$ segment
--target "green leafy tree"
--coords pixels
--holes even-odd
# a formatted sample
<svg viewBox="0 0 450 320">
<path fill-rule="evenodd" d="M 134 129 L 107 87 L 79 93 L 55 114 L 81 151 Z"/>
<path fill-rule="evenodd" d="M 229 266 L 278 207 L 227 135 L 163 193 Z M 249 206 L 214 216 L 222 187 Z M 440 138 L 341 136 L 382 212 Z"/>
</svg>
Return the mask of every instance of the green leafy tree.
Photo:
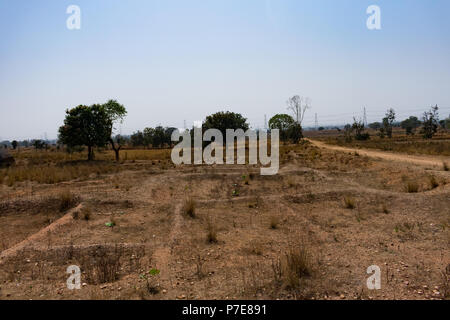
<svg viewBox="0 0 450 320">
<path fill-rule="evenodd" d="M 385 118 L 383 118 L 382 125 L 384 134 L 388 136 L 388 138 L 392 138 L 392 132 L 393 126 L 395 119 L 396 115 L 394 109 L 390 108 L 386 113 Z"/>
<path fill-rule="evenodd" d="M 352 126 L 352 128 L 355 133 L 355 139 L 358 140 L 367 140 L 371 137 L 370 136 L 367 132 L 364 132 L 365 128 L 364 122 L 360 120 L 356 120 L 354 117 L 354 122 Z"/>
<path fill-rule="evenodd" d="M 299 123 L 295 122 L 288 128 L 287 133 L 288 137 L 291 141 L 292 143 L 297 144 L 303 138 L 303 134 L 302 127 Z"/>
<path fill-rule="evenodd" d="M 122 147 L 120 143 L 121 140 L 113 139 L 114 125 L 118 123 L 122 123 L 125 116 L 126 116 L 127 112 L 124 106 L 115 100 L 109 100 L 108 102 L 102 105 L 104 109 L 107 116 L 107 121 L 106 125 L 109 132 L 109 142 L 111 146 L 115 153 L 116 162 L 120 160 L 119 152 Z"/>
<path fill-rule="evenodd" d="M 288 140 L 289 137 L 288 132 L 289 128 L 295 123 L 295 121 L 290 115 L 284 114 L 277 114 L 270 119 L 268 124 L 270 129 L 278 129 L 280 133 L 280 138 L 283 142 L 284 141 Z"/>
<path fill-rule="evenodd" d="M 367 126 L 370 128 L 374 130 L 379 130 L 381 128 L 382 124 L 379 122 L 374 122 L 372 123 L 371 123 Z"/>
<path fill-rule="evenodd" d="M 158 126 L 154 128 L 153 142 L 152 145 L 154 147 L 161 148 L 164 146 L 165 140 L 165 130 L 162 126 Z"/>
<path fill-rule="evenodd" d="M 437 105 L 433 107 L 428 111 L 424 112 L 423 117 L 423 122 L 422 131 L 421 131 L 425 139 L 431 139 L 437 131 L 438 127 L 439 119 L 438 111 L 438 107 Z"/>
<path fill-rule="evenodd" d="M 143 132 L 143 145 L 148 148 L 151 144 L 153 147 L 154 141 L 155 129 L 153 128 L 147 127 L 149 128 L 145 128 Z"/>
<path fill-rule="evenodd" d="M 226 133 L 226 129 L 242 129 L 245 131 L 249 129 L 249 125 L 246 123 L 247 119 L 242 116 L 241 114 L 232 112 L 219 112 L 214 114 L 207 116 L 202 126 L 203 130 L 205 131 L 209 129 L 218 129 L 225 137 Z"/>
<path fill-rule="evenodd" d="M 130 136 L 130 141 L 133 147 L 143 146 L 145 145 L 144 138 L 144 134 L 140 131 L 138 131 L 134 133 Z"/>
<path fill-rule="evenodd" d="M 94 147 L 103 147 L 108 143 L 111 136 L 111 127 L 110 118 L 104 107 L 100 105 L 85 106 L 81 105 L 66 111 L 66 116 L 64 121 L 64 125 L 59 128 L 59 141 L 71 148 L 85 145 L 88 149 L 88 160 L 94 160 Z"/>
<path fill-rule="evenodd" d="M 401 127 L 406 130 L 406 134 L 409 135 L 414 134 L 416 129 L 421 125 L 421 124 L 420 120 L 416 117 L 415 116 L 411 116 L 408 118 L 401 122 Z"/>
<path fill-rule="evenodd" d="M 348 124 L 347 123 L 344 127 L 344 137 L 346 142 L 351 142 L 352 140 L 352 135 L 353 129 L 352 125 Z"/>
<path fill-rule="evenodd" d="M 173 143 L 171 139 L 172 134 L 177 128 L 172 127 L 168 127 L 164 129 L 164 143 L 171 147 Z"/>
<path fill-rule="evenodd" d="M 33 139 L 32 144 L 36 150 L 40 149 L 44 149 L 46 145 L 47 144 L 43 141 L 39 139 L 35 140 L 34 141 Z"/>
</svg>

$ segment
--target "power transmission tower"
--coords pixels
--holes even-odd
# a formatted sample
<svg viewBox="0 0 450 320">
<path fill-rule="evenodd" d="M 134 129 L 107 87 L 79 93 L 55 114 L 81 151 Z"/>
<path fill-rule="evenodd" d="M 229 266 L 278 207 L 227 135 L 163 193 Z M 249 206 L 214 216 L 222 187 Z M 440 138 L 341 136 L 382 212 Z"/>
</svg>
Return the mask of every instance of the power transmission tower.
<svg viewBox="0 0 450 320">
<path fill-rule="evenodd" d="M 316 112 L 315 114 L 315 129 L 317 132 L 318 128 L 318 117 Z"/>
</svg>

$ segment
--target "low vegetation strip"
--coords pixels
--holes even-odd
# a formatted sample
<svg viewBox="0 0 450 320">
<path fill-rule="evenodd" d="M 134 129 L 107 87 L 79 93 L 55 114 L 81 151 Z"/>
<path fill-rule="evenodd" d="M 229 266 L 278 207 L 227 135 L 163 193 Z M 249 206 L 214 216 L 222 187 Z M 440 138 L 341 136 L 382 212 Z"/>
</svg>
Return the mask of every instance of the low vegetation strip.
<svg viewBox="0 0 450 320">
<path fill-rule="evenodd" d="M 442 167 L 445 157 L 429 157 L 425 156 L 401 154 L 386 152 L 371 150 L 367 150 L 357 149 L 353 147 L 345 147 L 333 145 L 328 144 L 323 142 L 314 140 L 313 142 L 316 146 L 333 150 L 337 151 L 348 152 L 356 152 L 361 155 L 370 157 L 374 157 L 392 161 L 395 161 L 407 163 L 412 163 L 417 165 L 428 166 Z"/>
</svg>

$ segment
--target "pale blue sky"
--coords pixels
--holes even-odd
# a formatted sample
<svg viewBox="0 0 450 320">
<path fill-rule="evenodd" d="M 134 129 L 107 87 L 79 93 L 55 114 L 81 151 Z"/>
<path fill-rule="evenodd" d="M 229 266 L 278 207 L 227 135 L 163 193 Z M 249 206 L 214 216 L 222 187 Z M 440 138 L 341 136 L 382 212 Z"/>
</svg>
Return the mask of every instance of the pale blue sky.
<svg viewBox="0 0 450 320">
<path fill-rule="evenodd" d="M 298 94 L 311 97 L 313 108 L 306 117 L 305 125 L 314 125 L 314 113 L 318 114 L 320 125 L 350 122 L 353 115 L 361 116 L 363 106 L 367 108 L 369 121 L 379 120 L 389 106 L 395 108 L 400 118 L 413 114 L 419 115 L 432 104 L 441 105 L 441 116 L 450 114 L 450 1 L 446 0 L 303 0 L 179 0 L 126 0 L 0 0 L 0 139 L 42 138 L 45 132 L 49 138 L 55 138 L 59 126 L 63 123 L 65 109 L 81 104 L 101 103 L 110 98 L 117 99 L 127 107 L 129 114 L 122 127 L 122 133 L 127 134 L 147 126 L 164 125 L 182 127 L 184 119 L 189 125 L 211 113 L 225 109 L 242 113 L 254 127 L 263 126 L 265 113 L 268 118 L 277 113 L 287 112 L 285 102 L 290 95 Z M 366 28 L 366 8 L 372 4 L 380 5 L 382 30 L 371 31 Z M 66 8 L 73 3 L 81 8 L 81 30 L 67 30 L 66 25 Z"/>
</svg>

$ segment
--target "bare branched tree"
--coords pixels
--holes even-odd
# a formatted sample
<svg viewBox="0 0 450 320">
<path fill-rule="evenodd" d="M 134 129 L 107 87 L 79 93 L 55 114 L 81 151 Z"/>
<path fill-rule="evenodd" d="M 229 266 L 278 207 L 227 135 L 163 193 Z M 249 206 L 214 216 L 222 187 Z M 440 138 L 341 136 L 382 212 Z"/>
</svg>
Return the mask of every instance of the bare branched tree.
<svg viewBox="0 0 450 320">
<path fill-rule="evenodd" d="M 296 95 L 288 99 L 287 104 L 288 110 L 291 111 L 297 123 L 301 125 L 304 118 L 305 113 L 307 109 L 311 108 L 311 101 L 310 99 L 306 97 L 302 97 L 298 95 Z"/>
</svg>

